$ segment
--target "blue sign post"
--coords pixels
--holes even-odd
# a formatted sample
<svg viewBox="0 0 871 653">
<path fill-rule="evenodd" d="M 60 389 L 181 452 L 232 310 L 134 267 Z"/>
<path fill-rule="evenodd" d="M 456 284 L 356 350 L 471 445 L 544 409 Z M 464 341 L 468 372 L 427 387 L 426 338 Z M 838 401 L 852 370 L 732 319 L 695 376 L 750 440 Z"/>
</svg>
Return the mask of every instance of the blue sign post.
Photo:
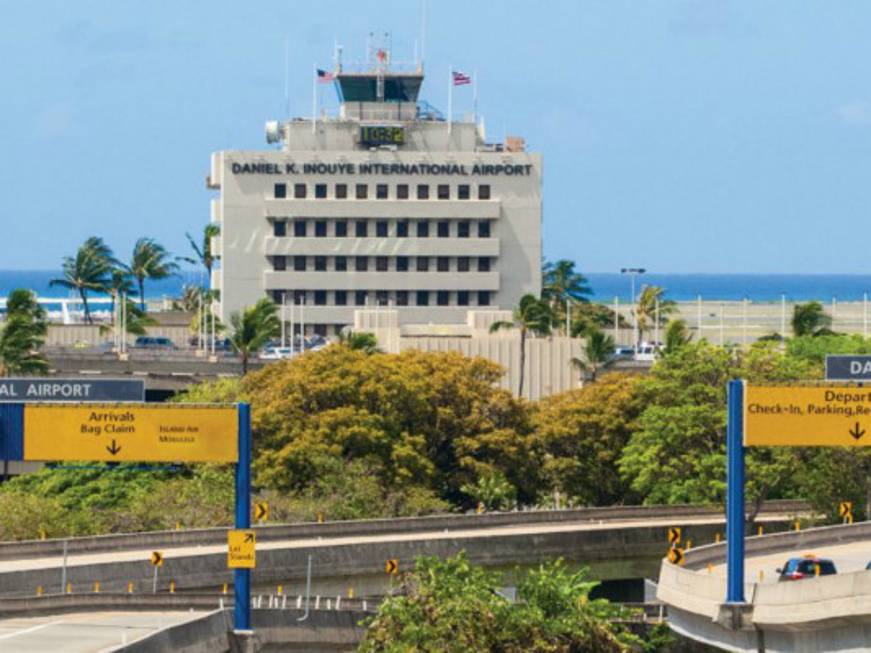
<svg viewBox="0 0 871 653">
<path fill-rule="evenodd" d="M 250 480 L 251 434 L 250 405 L 246 403 L 239 403 L 238 408 L 238 416 L 239 426 L 238 430 L 239 458 L 236 468 L 236 486 L 235 525 L 236 529 L 250 529 Z M 234 571 L 234 631 L 250 631 L 250 569 L 237 567 Z"/>
<path fill-rule="evenodd" d="M 744 603 L 744 567 L 745 551 L 744 547 L 745 511 L 744 487 L 745 483 L 743 406 L 744 402 L 744 382 L 740 380 L 733 380 L 728 383 L 727 424 L 727 503 L 726 507 L 727 527 L 726 531 L 727 541 L 727 603 Z"/>
</svg>

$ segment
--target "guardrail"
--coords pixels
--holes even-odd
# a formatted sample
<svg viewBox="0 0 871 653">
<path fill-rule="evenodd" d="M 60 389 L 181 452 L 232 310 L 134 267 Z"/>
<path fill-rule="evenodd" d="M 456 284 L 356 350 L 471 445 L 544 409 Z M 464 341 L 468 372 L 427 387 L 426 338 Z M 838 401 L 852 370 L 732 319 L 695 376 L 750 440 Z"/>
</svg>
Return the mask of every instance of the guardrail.
<svg viewBox="0 0 871 653">
<path fill-rule="evenodd" d="M 436 515 L 406 518 L 317 522 L 256 526 L 260 542 L 321 537 L 349 537 L 353 536 L 434 531 L 477 529 L 560 522 L 595 522 L 649 519 L 672 519 L 677 522 L 692 517 L 723 516 L 723 509 L 717 506 L 679 505 L 675 506 L 625 506 L 471 514 Z M 176 547 L 219 544 L 225 542 L 228 527 L 202 529 L 157 531 L 72 538 L 64 538 L 0 543 L 0 560 L 57 556 L 63 555 L 65 541 L 68 555 L 142 549 L 153 547 Z M 770 514 L 804 515 L 810 511 L 809 503 L 798 501 L 772 501 L 764 504 L 759 516 Z"/>
</svg>

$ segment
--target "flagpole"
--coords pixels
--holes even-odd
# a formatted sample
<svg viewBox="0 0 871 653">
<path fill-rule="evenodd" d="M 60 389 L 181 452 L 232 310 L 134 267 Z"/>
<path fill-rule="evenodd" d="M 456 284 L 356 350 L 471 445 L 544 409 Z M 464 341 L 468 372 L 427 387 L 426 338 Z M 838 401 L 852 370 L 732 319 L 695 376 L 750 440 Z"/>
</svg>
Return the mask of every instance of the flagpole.
<svg viewBox="0 0 871 653">
<path fill-rule="evenodd" d="M 477 69 L 473 73 L 473 112 L 475 128 L 477 133 L 477 126 L 478 122 L 477 119 L 478 109 L 477 111 L 478 103 L 478 91 L 477 78 L 478 80 Z"/>
<path fill-rule="evenodd" d="M 449 84 L 448 107 L 448 133 L 451 134 L 452 128 L 452 100 L 453 78 L 453 73 L 452 66 L 449 66 Z"/>
<path fill-rule="evenodd" d="M 316 64 L 313 64 L 312 93 L 312 133 L 316 135 L 317 113 L 317 71 Z"/>
</svg>

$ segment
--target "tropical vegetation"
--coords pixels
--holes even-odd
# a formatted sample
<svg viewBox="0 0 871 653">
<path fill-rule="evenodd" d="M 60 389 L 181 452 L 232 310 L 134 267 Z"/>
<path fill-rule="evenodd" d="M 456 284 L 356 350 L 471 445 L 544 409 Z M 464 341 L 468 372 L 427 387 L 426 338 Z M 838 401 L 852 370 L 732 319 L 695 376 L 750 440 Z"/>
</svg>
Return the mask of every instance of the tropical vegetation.
<svg viewBox="0 0 871 653">
<path fill-rule="evenodd" d="M 48 363 L 40 350 L 47 334 L 47 325 L 45 311 L 38 303 L 34 293 L 25 289 L 15 289 L 7 296 L 6 319 L 0 331 L 0 366 L 6 375 L 24 375 L 42 373 L 48 370 Z"/>
<path fill-rule="evenodd" d="M 542 337 L 551 334 L 554 316 L 551 308 L 546 299 L 541 299 L 531 294 L 522 295 L 518 306 L 513 310 L 513 321 L 496 321 L 490 325 L 490 332 L 496 332 L 500 330 L 517 328 L 520 333 L 520 345 L 518 396 L 523 396 L 527 339 L 530 335 Z"/>
<path fill-rule="evenodd" d="M 91 292 L 104 293 L 111 285 L 112 272 L 115 260 L 110 249 L 100 237 L 90 237 L 78 249 L 75 256 L 64 257 L 62 265 L 63 276 L 50 280 L 50 285 L 63 287 L 77 292 L 82 302 L 85 321 L 92 324 L 92 318 L 88 301 L 88 297 Z"/>
<path fill-rule="evenodd" d="M 246 308 L 240 312 L 234 312 L 230 317 L 230 328 L 229 341 L 232 348 L 241 357 L 242 375 L 247 374 L 250 357 L 265 346 L 272 339 L 279 335 L 281 327 L 275 304 L 265 298 L 260 300 L 254 305 Z"/>
<path fill-rule="evenodd" d="M 168 251 L 160 244 L 152 238 L 142 237 L 136 241 L 129 265 L 127 267 L 128 272 L 135 281 L 138 288 L 141 309 L 145 310 L 145 281 L 164 279 L 178 272 L 178 264 L 173 261 Z"/>
</svg>

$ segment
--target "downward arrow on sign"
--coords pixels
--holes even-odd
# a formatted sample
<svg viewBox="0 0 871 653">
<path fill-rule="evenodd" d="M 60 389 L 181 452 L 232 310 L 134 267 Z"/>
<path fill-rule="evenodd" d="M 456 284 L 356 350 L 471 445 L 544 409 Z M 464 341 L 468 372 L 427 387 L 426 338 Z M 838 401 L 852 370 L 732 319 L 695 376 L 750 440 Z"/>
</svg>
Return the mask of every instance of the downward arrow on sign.
<svg viewBox="0 0 871 653">
<path fill-rule="evenodd" d="M 114 456 L 118 454 L 119 451 L 120 453 L 121 447 L 117 445 L 115 439 L 113 439 L 111 445 L 106 447 L 107 451 Z"/>
<path fill-rule="evenodd" d="M 849 430 L 849 434 L 857 441 L 864 436 L 866 432 L 863 428 L 862 430 L 859 422 L 856 422 L 855 427 Z"/>
</svg>

